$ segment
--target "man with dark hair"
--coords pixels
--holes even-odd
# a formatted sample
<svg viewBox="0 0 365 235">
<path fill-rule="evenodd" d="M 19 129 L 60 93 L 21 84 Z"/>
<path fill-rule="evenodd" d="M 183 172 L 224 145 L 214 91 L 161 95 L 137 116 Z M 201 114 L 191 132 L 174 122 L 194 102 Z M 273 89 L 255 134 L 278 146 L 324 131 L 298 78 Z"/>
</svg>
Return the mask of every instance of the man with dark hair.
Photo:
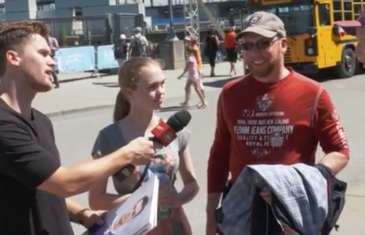
<svg viewBox="0 0 365 235">
<path fill-rule="evenodd" d="M 114 174 L 128 164 L 142 165 L 147 163 L 154 152 L 153 143 L 145 138 L 139 138 L 130 142 L 127 146 L 119 149 L 105 157 L 88 161 L 68 167 L 62 167 L 58 150 L 56 144 L 52 124 L 48 117 L 32 107 L 32 101 L 37 93 L 50 91 L 52 87 L 51 76 L 53 70 L 54 62 L 51 57 L 51 50 L 47 42 L 49 34 L 47 27 L 43 22 L 31 21 L 17 21 L 0 24 L 0 75 L 1 79 L 0 88 L 0 234 L 9 235 L 73 235 L 72 229 L 69 221 L 77 222 L 89 227 L 96 223 L 101 224 L 100 212 L 95 212 L 82 207 L 67 197 L 88 191 L 96 181 Z"/>
</svg>

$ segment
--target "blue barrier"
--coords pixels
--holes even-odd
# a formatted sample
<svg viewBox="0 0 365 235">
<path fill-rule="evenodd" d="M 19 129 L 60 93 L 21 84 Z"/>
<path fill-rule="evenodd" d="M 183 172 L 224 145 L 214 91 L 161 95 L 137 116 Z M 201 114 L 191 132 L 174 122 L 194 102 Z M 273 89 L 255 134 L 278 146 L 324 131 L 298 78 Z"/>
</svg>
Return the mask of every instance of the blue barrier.
<svg viewBox="0 0 365 235">
<path fill-rule="evenodd" d="M 80 46 L 82 47 L 61 48 L 56 51 L 57 63 L 57 67 L 60 73 L 72 73 L 88 71 L 95 71 L 95 50 L 94 46 Z"/>
<path fill-rule="evenodd" d="M 119 64 L 114 57 L 113 45 L 104 45 L 96 47 L 92 46 L 85 46 L 65 48 L 60 48 L 57 52 L 56 50 L 55 63 L 56 63 L 55 68 L 57 70 L 61 73 L 74 73 L 88 71 L 93 71 L 95 75 L 99 76 L 98 70 L 111 69 L 115 69 L 119 68 Z M 220 46 L 219 48 L 219 52 L 217 55 L 217 62 L 225 61 L 223 60 L 226 55 L 224 47 Z M 200 46 L 203 61 L 205 58 L 203 48 Z"/>
<path fill-rule="evenodd" d="M 101 46 L 98 46 L 96 50 L 97 52 L 96 68 L 99 70 L 108 69 L 114 69 L 119 67 L 118 62 L 115 60 L 114 55 L 113 46 L 115 45 L 105 45 Z"/>
</svg>

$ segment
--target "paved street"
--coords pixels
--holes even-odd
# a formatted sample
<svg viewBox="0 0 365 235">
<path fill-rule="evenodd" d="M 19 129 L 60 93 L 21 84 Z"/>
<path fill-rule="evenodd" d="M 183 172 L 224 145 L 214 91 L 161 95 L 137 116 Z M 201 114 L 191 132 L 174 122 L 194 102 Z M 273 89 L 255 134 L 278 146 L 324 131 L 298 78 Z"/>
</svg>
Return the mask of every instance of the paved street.
<svg viewBox="0 0 365 235">
<path fill-rule="evenodd" d="M 72 113 L 76 111 L 91 109 L 114 105 L 116 96 L 119 90 L 118 85 L 118 80 L 117 75 L 106 76 L 99 78 L 89 78 L 91 74 L 87 73 L 81 74 L 61 74 L 59 79 L 68 82 L 61 83 L 61 89 L 55 89 L 51 91 L 37 96 L 34 102 L 35 107 L 44 112 L 53 116 L 68 113 Z M 169 70 L 165 71 L 166 79 L 166 86 L 169 88 L 166 94 L 166 98 L 183 96 L 184 92 L 184 79 L 178 80 L 177 77 L 182 73 L 182 69 L 178 70 Z M 229 72 L 229 65 L 226 63 L 221 63 L 216 65 L 216 71 L 217 77 L 213 78 L 208 77 L 205 79 L 207 88 L 207 91 L 220 89 L 215 82 L 226 79 Z M 208 65 L 205 65 L 203 72 L 207 75 L 210 73 Z M 76 79 L 78 81 L 72 81 Z"/>
<path fill-rule="evenodd" d="M 361 107 L 360 101 L 365 99 L 365 76 L 357 76 L 350 79 L 329 81 L 324 84 L 331 94 L 340 114 L 350 142 L 351 152 L 351 160 L 349 166 L 339 177 L 349 183 L 347 202 L 345 210 L 341 217 L 340 226 L 340 231 L 333 235 L 365 234 L 365 225 L 362 220 L 365 216 L 365 175 L 364 171 L 365 165 L 364 154 L 365 126 L 362 122 L 365 118 L 365 112 Z M 207 78 L 211 85 L 207 89 L 207 95 L 210 106 L 203 110 L 191 110 L 193 118 L 189 125 L 192 135 L 190 142 L 190 148 L 201 190 L 196 199 L 185 207 L 195 235 L 204 235 L 204 215 L 206 192 L 206 164 L 215 126 L 216 101 L 220 90 L 219 83 L 225 82 L 225 77 L 219 78 Z M 64 165 L 68 165 L 85 160 L 90 159 L 90 152 L 98 131 L 112 121 L 112 108 L 105 108 L 98 111 L 92 111 L 60 116 L 56 116 L 52 118 L 54 124 L 57 141 Z M 88 105 L 112 105 L 118 89 L 95 85 L 89 80 L 64 83 L 61 89 L 53 91 L 38 98 L 35 103 L 37 107 L 47 113 L 57 112 L 59 108 L 66 110 Z M 167 90 L 166 107 L 176 106 L 182 99 L 183 92 L 181 81 L 176 81 L 176 72 L 166 72 L 167 80 Z M 86 193 L 73 198 L 84 206 L 88 206 Z M 166 109 L 159 113 L 163 117 L 169 117 L 176 109 Z M 116 81 L 116 78 L 103 78 L 92 82 L 97 82 Z M 76 235 L 81 234 L 82 228 L 75 224 L 74 228 Z M 220 64 L 222 70 L 227 71 L 224 64 Z M 107 190 L 113 191 L 111 183 Z M 318 151 L 318 157 L 322 157 L 322 153 Z M 68 91 L 71 97 L 65 97 Z M 178 182 L 178 188 L 182 183 Z M 78 104 L 76 100 L 80 100 Z"/>
</svg>

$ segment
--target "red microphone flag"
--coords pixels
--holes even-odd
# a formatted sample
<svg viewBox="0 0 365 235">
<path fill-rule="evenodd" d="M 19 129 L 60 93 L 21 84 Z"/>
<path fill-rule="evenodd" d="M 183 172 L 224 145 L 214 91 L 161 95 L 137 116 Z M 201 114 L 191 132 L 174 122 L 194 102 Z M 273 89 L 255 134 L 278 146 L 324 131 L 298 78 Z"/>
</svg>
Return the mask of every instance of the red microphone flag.
<svg viewBox="0 0 365 235">
<path fill-rule="evenodd" d="M 154 137 L 160 141 L 160 142 L 163 146 L 167 146 L 173 141 L 177 138 L 176 132 L 167 124 L 164 121 L 160 120 L 159 124 L 151 131 Z"/>
</svg>

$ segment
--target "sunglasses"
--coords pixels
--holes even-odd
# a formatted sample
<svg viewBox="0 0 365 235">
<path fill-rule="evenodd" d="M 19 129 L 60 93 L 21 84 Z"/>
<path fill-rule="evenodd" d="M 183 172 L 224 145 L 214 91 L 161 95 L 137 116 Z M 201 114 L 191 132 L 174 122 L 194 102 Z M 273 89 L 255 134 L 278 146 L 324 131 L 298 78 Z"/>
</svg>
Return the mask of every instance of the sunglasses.
<svg viewBox="0 0 365 235">
<path fill-rule="evenodd" d="M 253 50 L 254 48 L 258 50 L 265 50 L 272 45 L 275 41 L 279 39 L 278 37 L 274 37 L 273 39 L 263 39 L 256 42 L 245 42 L 241 44 L 243 48 L 243 50 L 248 51 Z"/>
</svg>

